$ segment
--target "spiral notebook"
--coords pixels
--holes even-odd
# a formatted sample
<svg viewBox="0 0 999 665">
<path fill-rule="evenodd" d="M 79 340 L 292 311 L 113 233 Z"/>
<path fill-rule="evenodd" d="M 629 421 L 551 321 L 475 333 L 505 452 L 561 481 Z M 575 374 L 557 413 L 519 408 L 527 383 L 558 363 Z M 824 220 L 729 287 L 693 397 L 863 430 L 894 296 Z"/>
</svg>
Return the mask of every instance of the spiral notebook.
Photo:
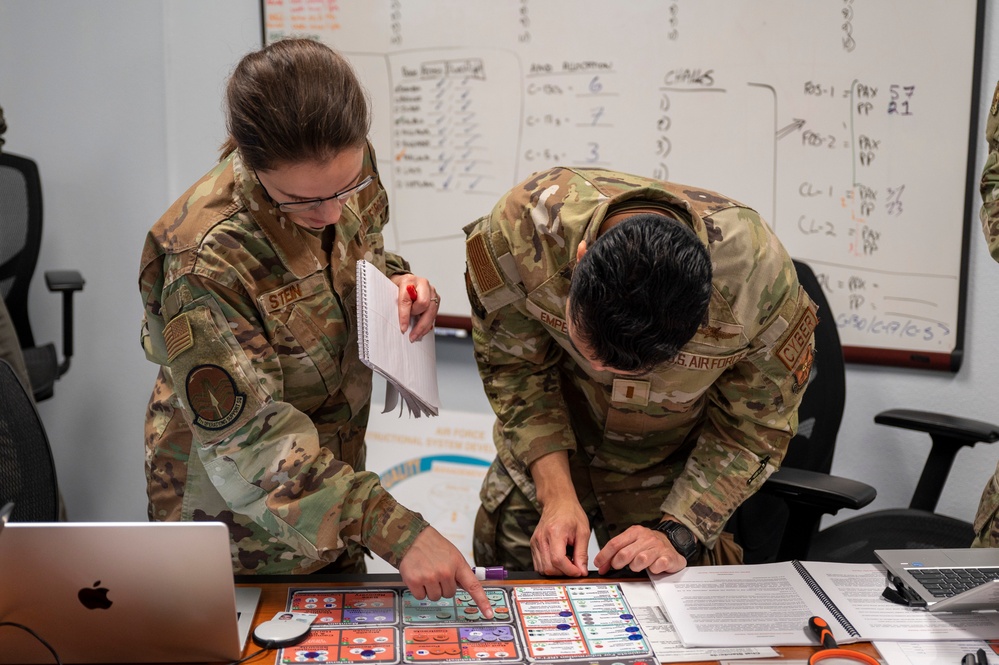
<svg viewBox="0 0 999 665">
<path fill-rule="evenodd" d="M 357 264 L 357 304 L 359 356 L 362 362 L 386 380 L 385 413 L 404 406 L 412 416 L 438 415 L 440 403 L 436 368 L 435 335 L 429 334 L 414 343 L 409 340 L 409 331 L 401 332 L 399 327 L 398 306 L 399 288 L 370 262 L 361 259 Z"/>
<path fill-rule="evenodd" d="M 816 645 L 815 638 L 807 628 L 808 618 L 818 615 L 827 621 L 838 643 L 878 640 L 893 641 L 978 640 L 995 638 L 999 633 L 999 612 L 949 614 L 917 611 L 882 598 L 886 571 L 882 565 L 803 561 L 791 561 L 769 564 L 689 567 L 672 575 L 651 575 L 655 588 L 684 647 L 780 646 Z"/>
</svg>

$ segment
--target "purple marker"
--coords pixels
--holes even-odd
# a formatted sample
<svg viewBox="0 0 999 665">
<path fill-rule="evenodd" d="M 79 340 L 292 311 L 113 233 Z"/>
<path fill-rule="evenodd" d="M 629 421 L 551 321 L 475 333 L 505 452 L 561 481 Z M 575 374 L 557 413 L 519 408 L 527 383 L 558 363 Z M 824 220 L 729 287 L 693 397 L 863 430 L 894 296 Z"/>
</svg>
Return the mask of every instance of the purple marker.
<svg viewBox="0 0 999 665">
<path fill-rule="evenodd" d="M 502 566 L 498 566 L 494 567 L 471 567 L 477 579 L 481 581 L 490 580 L 503 580 L 507 578 L 507 572 Z"/>
</svg>

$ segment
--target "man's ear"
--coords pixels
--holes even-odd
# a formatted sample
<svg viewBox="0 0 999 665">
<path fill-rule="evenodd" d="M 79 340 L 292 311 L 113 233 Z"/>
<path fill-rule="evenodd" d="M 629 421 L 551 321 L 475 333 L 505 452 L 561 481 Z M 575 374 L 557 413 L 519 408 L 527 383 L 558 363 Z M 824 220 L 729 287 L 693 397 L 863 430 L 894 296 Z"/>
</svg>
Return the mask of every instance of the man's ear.
<svg viewBox="0 0 999 665">
<path fill-rule="evenodd" d="M 577 248 L 576 257 L 576 263 L 579 263 L 586 252 L 587 251 L 586 242 L 585 240 L 582 240 Z"/>
</svg>

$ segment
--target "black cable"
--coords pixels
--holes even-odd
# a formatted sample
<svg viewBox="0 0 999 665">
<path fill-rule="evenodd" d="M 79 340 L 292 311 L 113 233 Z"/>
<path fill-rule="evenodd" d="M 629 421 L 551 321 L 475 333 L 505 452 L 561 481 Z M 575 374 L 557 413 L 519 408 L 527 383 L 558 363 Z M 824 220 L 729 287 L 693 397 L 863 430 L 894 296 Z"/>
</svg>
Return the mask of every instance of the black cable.
<svg viewBox="0 0 999 665">
<path fill-rule="evenodd" d="M 0 621 L 0 627 L 5 626 L 9 626 L 21 629 L 28 633 L 42 644 L 52 655 L 57 665 L 62 665 L 62 662 L 54 648 L 43 638 L 31 628 L 19 623 L 7 621 Z"/>
<path fill-rule="evenodd" d="M 62 665 L 62 662 L 54 648 L 43 638 L 32 629 L 22 624 L 8 621 L 0 621 L 0 627 L 9 626 L 23 630 L 28 633 L 42 644 L 52 655 L 55 660 L 56 665 Z M 271 649 L 266 647 L 259 650 L 229 664 L 230 665 L 238 665 L 255 657 L 266 651 Z"/>
<path fill-rule="evenodd" d="M 257 656 L 266 651 L 271 649 L 268 647 L 264 647 L 255 652 L 248 655 L 240 659 L 229 664 L 230 665 L 238 665 Z"/>
</svg>

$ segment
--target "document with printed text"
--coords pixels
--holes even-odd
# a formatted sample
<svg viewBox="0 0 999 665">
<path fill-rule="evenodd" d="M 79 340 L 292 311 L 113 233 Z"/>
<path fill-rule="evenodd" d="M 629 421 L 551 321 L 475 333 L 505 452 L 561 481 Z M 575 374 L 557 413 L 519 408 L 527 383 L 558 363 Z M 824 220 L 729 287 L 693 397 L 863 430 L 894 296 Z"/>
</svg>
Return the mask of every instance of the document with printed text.
<svg viewBox="0 0 999 665">
<path fill-rule="evenodd" d="M 690 567 L 671 575 L 651 575 L 656 590 L 683 644 L 700 647 L 769 645 L 815 645 L 817 640 L 806 627 L 810 616 L 820 616 L 829 623 L 838 643 L 876 640 L 899 641 L 965 640 L 995 638 L 999 633 L 999 612 L 932 613 L 895 604 L 881 597 L 886 579 L 883 567 L 877 564 L 855 564 L 793 561 L 780 563 L 755 565 Z"/>
</svg>

